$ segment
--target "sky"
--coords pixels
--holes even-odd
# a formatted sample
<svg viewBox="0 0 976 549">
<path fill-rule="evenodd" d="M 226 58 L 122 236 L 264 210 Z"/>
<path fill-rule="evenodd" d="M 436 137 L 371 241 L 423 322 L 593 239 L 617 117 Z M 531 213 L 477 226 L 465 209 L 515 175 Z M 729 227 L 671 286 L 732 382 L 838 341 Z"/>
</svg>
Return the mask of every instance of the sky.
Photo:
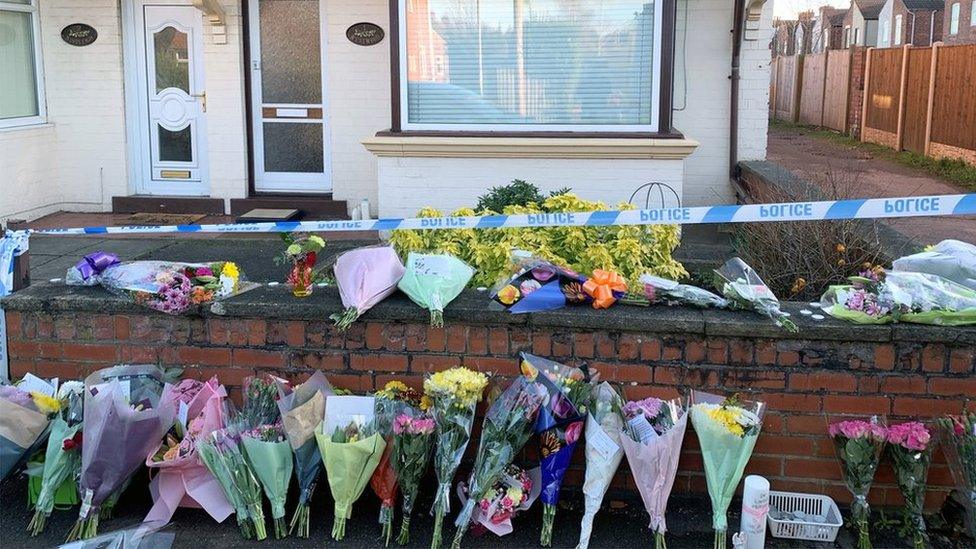
<svg viewBox="0 0 976 549">
<path fill-rule="evenodd" d="M 820 5 L 828 5 L 845 8 L 850 5 L 850 0 L 767 0 L 774 3 L 774 17 L 785 19 L 795 19 L 798 13 L 802 11 L 811 10 L 817 11 Z"/>
</svg>

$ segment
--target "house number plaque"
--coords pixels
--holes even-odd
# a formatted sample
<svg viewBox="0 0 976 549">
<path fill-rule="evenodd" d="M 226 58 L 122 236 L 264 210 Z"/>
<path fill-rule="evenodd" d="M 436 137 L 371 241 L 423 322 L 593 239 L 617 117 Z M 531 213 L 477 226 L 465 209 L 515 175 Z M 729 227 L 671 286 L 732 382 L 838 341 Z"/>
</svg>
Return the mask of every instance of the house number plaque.
<svg viewBox="0 0 976 549">
<path fill-rule="evenodd" d="M 374 23 L 364 22 L 360 22 L 349 27 L 346 32 L 347 39 L 353 43 L 362 46 L 370 46 L 378 44 L 382 41 L 385 35 L 383 29 Z"/>
<path fill-rule="evenodd" d="M 61 32 L 62 39 L 67 43 L 74 46 L 86 46 L 94 43 L 97 38 L 97 32 L 92 26 L 81 23 L 73 23 L 63 28 Z"/>
</svg>

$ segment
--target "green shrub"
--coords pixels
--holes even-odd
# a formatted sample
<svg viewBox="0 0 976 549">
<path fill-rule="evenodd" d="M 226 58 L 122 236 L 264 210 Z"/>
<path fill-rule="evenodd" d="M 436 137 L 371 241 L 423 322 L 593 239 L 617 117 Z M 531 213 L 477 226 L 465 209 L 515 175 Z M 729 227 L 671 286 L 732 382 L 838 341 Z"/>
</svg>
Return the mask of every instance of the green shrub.
<svg viewBox="0 0 976 549">
<path fill-rule="evenodd" d="M 478 202 L 474 209 L 480 211 L 503 212 L 508 206 L 525 206 L 531 203 L 542 203 L 546 198 L 536 185 L 516 178 L 508 185 L 490 188 L 486 194 L 479 197 Z M 550 193 L 549 196 L 568 194 L 571 189 L 563 188 Z"/>
</svg>

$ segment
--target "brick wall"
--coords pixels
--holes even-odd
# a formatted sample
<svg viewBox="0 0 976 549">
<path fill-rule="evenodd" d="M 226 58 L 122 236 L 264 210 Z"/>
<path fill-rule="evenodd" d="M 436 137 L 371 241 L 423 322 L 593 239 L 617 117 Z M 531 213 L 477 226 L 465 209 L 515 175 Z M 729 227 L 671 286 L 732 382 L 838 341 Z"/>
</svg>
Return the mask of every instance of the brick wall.
<svg viewBox="0 0 976 549">
<path fill-rule="evenodd" d="M 967 44 L 976 43 L 976 28 L 971 20 L 972 8 L 973 0 L 946 0 L 945 7 L 942 18 L 942 39 L 945 44 L 950 45 Z M 958 2 L 960 6 L 958 34 L 953 35 L 949 32 L 951 20 L 951 6 Z"/>
<path fill-rule="evenodd" d="M 251 310 L 251 317 L 171 317 L 146 312 L 103 295 L 77 307 L 49 287 L 34 286 L 6 300 L 11 373 L 73 378 L 122 361 L 186 367 L 185 375 L 203 379 L 216 374 L 238 396 L 244 376 L 265 372 L 297 380 L 321 369 L 335 385 L 357 391 L 372 391 L 395 377 L 420 388 L 424 374 L 460 364 L 507 378 L 518 373 L 517 353 L 526 351 L 574 365 L 585 363 L 599 371 L 602 378 L 624 384 L 627 398 L 674 397 L 691 388 L 723 392 L 740 391 L 768 403 L 765 425 L 747 472 L 768 476 L 774 489 L 828 494 L 841 502 L 849 502 L 826 430 L 825 414 L 884 414 L 892 421 L 909 417 L 926 419 L 940 414 L 976 410 L 976 330 L 911 326 L 851 326 L 828 320 L 818 324 L 794 313 L 802 328 L 799 336 L 789 338 L 756 315 L 677 309 L 622 308 L 603 313 L 587 310 L 517 317 L 483 311 L 483 295 L 474 294 L 447 312 L 447 328 L 437 329 L 425 325 L 425 314 L 399 295 L 389 299 L 368 314 L 383 320 L 357 323 L 344 334 L 336 332 L 328 321 L 294 319 L 296 308 L 270 289 L 254 290 L 253 302 L 228 307 L 228 314 Z M 689 430 L 684 445 L 676 491 L 701 493 L 706 488 L 696 436 Z M 939 506 L 952 483 L 940 451 L 929 477 L 928 505 Z M 889 465 L 880 470 L 870 497 L 875 504 L 896 505 L 900 502 Z M 305 310 L 308 317 L 323 319 L 327 310 L 340 310 L 336 295 L 314 295 Z M 625 467 L 617 474 L 617 489 L 634 488 Z M 567 483 L 574 486 L 581 478 L 578 469 Z"/>
<path fill-rule="evenodd" d="M 856 47 L 853 52 L 851 62 L 850 78 L 848 95 L 849 99 L 848 116 L 848 124 L 849 132 L 852 137 L 859 138 L 861 130 L 861 120 L 864 95 L 864 81 L 866 54 L 866 48 L 860 47 Z"/>
</svg>

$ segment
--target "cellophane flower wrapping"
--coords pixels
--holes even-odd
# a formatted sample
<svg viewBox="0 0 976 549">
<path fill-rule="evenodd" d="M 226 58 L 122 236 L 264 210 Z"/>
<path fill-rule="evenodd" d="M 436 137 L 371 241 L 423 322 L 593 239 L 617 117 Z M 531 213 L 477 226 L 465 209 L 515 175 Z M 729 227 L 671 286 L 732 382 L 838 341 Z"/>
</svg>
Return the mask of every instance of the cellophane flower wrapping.
<svg viewBox="0 0 976 549">
<path fill-rule="evenodd" d="M 831 423 L 828 427 L 828 433 L 834 444 L 835 451 L 841 464 L 842 479 L 854 498 L 851 507 L 854 523 L 858 530 L 858 549 L 870 549 L 869 525 L 870 509 L 867 498 L 887 439 L 887 430 L 880 418 L 873 417 L 867 420 L 848 419 Z"/>
<path fill-rule="evenodd" d="M 642 274 L 639 279 L 639 286 L 634 293 L 628 296 L 627 303 L 632 304 L 662 304 L 671 306 L 688 305 L 703 308 L 726 308 L 729 304 L 727 300 L 705 289 L 649 274 Z"/>
<path fill-rule="evenodd" d="M 409 535 L 411 516 L 418 494 L 421 480 L 429 465 L 434 441 L 435 422 L 432 416 L 418 408 L 406 406 L 394 420 L 393 429 L 391 461 L 403 495 L 403 514 L 401 528 L 397 541 L 401 546 L 409 543 Z"/>
<path fill-rule="evenodd" d="M 585 420 L 585 445 L 584 450 L 586 461 L 583 489 L 584 501 L 584 510 L 577 549 L 587 549 L 591 537 L 594 519 L 602 504 L 605 495 L 624 455 L 623 449 L 620 444 L 623 422 L 621 411 L 623 404 L 622 399 L 610 383 L 603 382 L 593 386 L 590 410 Z"/>
<path fill-rule="evenodd" d="M 79 486 L 82 502 L 78 520 L 68 539 L 88 539 L 98 534 L 99 509 L 109 496 L 121 488 L 139 468 L 173 424 L 177 410 L 169 394 L 173 387 L 164 381 L 164 373 L 157 366 L 138 365 L 134 366 L 118 366 L 98 371 L 88 376 L 85 381 L 84 424 L 82 447 L 82 461 Z"/>
<path fill-rule="evenodd" d="M 228 501 L 214 476 L 201 461 L 197 451 L 197 442 L 207 437 L 212 432 L 225 426 L 224 409 L 224 400 L 227 396 L 226 390 L 215 377 L 206 382 L 190 379 L 181 380 L 169 394 L 172 404 L 177 410 L 176 422 L 164 441 L 146 459 L 146 466 L 155 472 L 149 487 L 155 503 L 145 518 L 147 522 L 168 522 L 178 506 L 202 508 L 217 522 L 223 522 L 234 510 Z"/>
<path fill-rule="evenodd" d="M 939 419 L 938 423 L 942 436 L 942 444 L 949 467 L 957 489 L 962 497 L 967 512 L 966 519 L 966 526 L 970 536 L 976 540 L 976 412 L 970 412 L 957 416 L 947 416 Z"/>
<path fill-rule="evenodd" d="M 301 538 L 308 538 L 310 531 L 310 504 L 322 467 L 322 461 L 314 432 L 324 418 L 326 398 L 335 394 L 334 390 L 321 371 L 316 371 L 305 381 L 294 388 L 286 381 L 277 378 L 278 397 L 277 404 L 281 414 L 283 427 L 294 455 L 294 471 L 298 482 L 299 494 L 298 503 L 289 527 L 289 533 Z"/>
<path fill-rule="evenodd" d="M 40 489 L 35 506 L 35 513 L 28 527 L 32 535 L 37 535 L 44 530 L 47 519 L 54 509 L 58 491 L 66 480 L 75 478 L 79 474 L 81 463 L 81 445 L 83 421 L 84 383 L 73 381 L 62 384 L 58 391 L 57 396 L 61 404 L 59 412 L 52 421 L 50 432 L 46 447 Z"/>
<path fill-rule="evenodd" d="M 587 278 L 575 272 L 524 252 L 515 251 L 510 258 L 510 269 L 514 274 L 497 283 L 491 291 L 491 299 L 494 306 L 503 308 L 513 314 L 518 314 L 554 310 L 560 309 L 569 305 L 591 304 L 592 299 L 583 288 Z"/>
<path fill-rule="evenodd" d="M 456 367 L 435 373 L 425 379 L 424 388 L 425 394 L 432 402 L 431 411 L 436 423 L 436 443 L 433 460 L 433 466 L 438 482 L 438 486 L 431 512 L 435 518 L 435 522 L 431 548 L 436 549 L 441 545 L 442 537 L 443 517 L 450 512 L 450 488 L 455 472 L 470 441 L 477 403 L 481 400 L 488 379 L 484 374 L 461 367 Z"/>
<path fill-rule="evenodd" d="M 456 530 L 452 548 L 459 549 L 464 535 L 472 521 L 476 505 L 487 497 L 508 467 L 533 433 L 539 409 L 548 399 L 548 392 L 542 385 L 523 376 L 518 376 L 509 385 L 491 404 L 485 416 L 475 463 L 466 486 L 467 498 L 455 522 Z"/>
<path fill-rule="evenodd" d="M 666 548 L 665 535 L 667 530 L 665 518 L 668 500 L 674 483 L 688 419 L 688 414 L 682 401 L 678 399 L 664 400 L 651 397 L 638 401 L 628 402 L 624 407 L 625 426 L 620 438 L 634 480 L 650 518 L 650 528 L 654 534 L 656 549 Z"/>
<path fill-rule="evenodd" d="M 515 531 L 511 520 L 519 513 L 529 509 L 540 493 L 540 469 L 536 468 L 527 471 L 514 464 L 509 464 L 498 477 L 495 482 L 475 504 L 471 518 L 472 529 L 487 530 L 498 536 L 505 536 Z M 467 505 L 470 497 L 466 484 L 462 482 L 457 487 L 458 496 L 463 506 Z"/>
<path fill-rule="evenodd" d="M 259 481 L 246 457 L 241 436 L 243 425 L 229 408 L 227 426 L 212 432 L 197 444 L 197 450 L 200 458 L 219 483 L 227 499 L 234 508 L 241 534 L 244 539 L 262 540 L 266 538 L 266 530 L 262 499 L 262 489 Z"/>
<path fill-rule="evenodd" d="M 925 273 L 939 276 L 963 285 L 976 291 L 976 245 L 957 240 L 947 239 L 921 252 L 896 259 L 892 262 L 892 270 Z"/>
<path fill-rule="evenodd" d="M 281 422 L 277 421 L 248 429 L 240 435 L 247 459 L 263 488 L 264 492 L 270 503 L 271 507 L 276 539 L 281 539 L 287 535 L 287 529 L 285 525 L 285 506 L 293 470 L 293 458 L 291 448 L 287 440 Z"/>
<path fill-rule="evenodd" d="M 900 271 L 882 271 L 879 276 L 866 273 L 850 278 L 852 284 L 831 286 L 821 299 L 822 309 L 834 317 L 862 324 L 880 324 L 894 322 L 905 322 L 937 325 L 960 326 L 976 324 L 976 291 L 953 281 L 931 274 Z"/>
<path fill-rule="evenodd" d="M 896 483 L 905 501 L 904 512 L 905 525 L 912 538 L 913 548 L 924 549 L 928 546 L 928 536 L 923 515 L 923 510 L 928 473 L 931 463 L 935 443 L 927 426 L 920 422 L 908 422 L 890 425 L 887 431 L 888 444 L 886 448 L 894 468 Z"/>
<path fill-rule="evenodd" d="M 698 438 L 705 470 L 706 482 L 713 509 L 713 527 L 715 531 L 715 549 L 726 548 L 727 510 L 759 436 L 766 407 L 763 402 L 742 400 L 737 395 L 727 398 L 692 390 L 690 417 Z"/>
<path fill-rule="evenodd" d="M 430 311 L 431 315 L 431 325 L 436 327 L 443 326 L 443 311 L 447 304 L 457 297 L 465 287 L 474 274 L 474 269 L 451 254 L 427 254 L 409 253 L 405 272 L 398 284 L 399 289 L 418 305 Z"/>
<path fill-rule="evenodd" d="M 47 395 L 25 391 L 15 386 L 0 382 L 0 480 L 6 479 L 30 454 L 42 444 L 50 426 L 50 422 L 57 409 L 50 409 Z"/>
<path fill-rule="evenodd" d="M 382 526 L 382 535 L 387 546 L 392 536 L 393 517 L 398 489 L 398 478 L 392 461 L 394 428 L 395 420 L 408 408 L 418 408 L 421 404 L 422 393 L 409 387 L 401 381 L 394 380 L 387 383 L 383 388 L 374 394 L 376 401 L 376 430 L 386 444 L 379 463 L 370 479 L 370 486 L 381 501 L 379 522 Z"/>
<path fill-rule="evenodd" d="M 248 282 L 235 263 L 224 261 L 193 263 L 154 261 L 110 262 L 105 256 L 115 257 L 103 252 L 97 252 L 82 259 L 78 265 L 69 269 L 66 275 L 66 285 L 100 285 L 113 293 L 160 312 L 176 315 L 199 310 L 216 302 L 248 290 L 257 285 Z"/>
<path fill-rule="evenodd" d="M 340 331 L 345 330 L 366 311 L 396 291 L 398 283 L 405 272 L 405 268 L 393 248 L 389 246 L 359 248 L 346 252 L 337 258 L 333 269 L 344 311 L 330 317 Z"/>
<path fill-rule="evenodd" d="M 543 504 L 543 521 L 540 542 L 543 546 L 551 545 L 552 531 L 563 478 L 570 464 L 577 444 L 583 433 L 594 378 L 588 379 L 582 370 L 526 353 L 522 353 L 521 372 L 529 381 L 537 381 L 547 391 L 546 400 L 540 408 L 534 431 L 539 434 L 541 464 L 541 490 L 540 499 Z"/>
<path fill-rule="evenodd" d="M 798 328 L 781 309 L 779 300 L 753 269 L 740 258 L 736 257 L 728 260 L 720 269 L 715 270 L 715 285 L 724 298 L 728 300 L 730 307 L 745 310 L 751 310 L 768 317 L 778 326 L 790 332 L 797 332 Z"/>
<path fill-rule="evenodd" d="M 334 396 L 327 403 L 325 419 L 315 434 L 325 467 L 330 489 L 335 503 L 332 536 L 337 541 L 344 539 L 346 522 L 351 518 L 353 505 L 360 497 L 382 457 L 386 444 L 383 438 L 375 429 L 375 401 L 372 397 Z"/>
</svg>

